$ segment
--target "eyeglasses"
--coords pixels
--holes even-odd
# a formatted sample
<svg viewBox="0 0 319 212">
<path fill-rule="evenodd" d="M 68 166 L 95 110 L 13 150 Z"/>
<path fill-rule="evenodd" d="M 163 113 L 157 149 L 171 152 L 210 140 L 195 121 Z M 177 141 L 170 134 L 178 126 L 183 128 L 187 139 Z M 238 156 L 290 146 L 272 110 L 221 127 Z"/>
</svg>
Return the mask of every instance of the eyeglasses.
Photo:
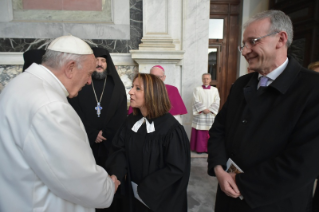
<svg viewBox="0 0 319 212">
<path fill-rule="evenodd" d="M 279 33 L 277 32 L 273 32 L 271 33 L 270 33 L 266 35 L 261 37 L 248 40 L 247 42 L 242 45 L 244 46 L 238 46 L 239 53 L 240 51 L 241 53 L 244 47 L 251 49 L 251 47 L 255 46 L 256 44 L 259 40 L 268 36 L 269 36 Z"/>
</svg>

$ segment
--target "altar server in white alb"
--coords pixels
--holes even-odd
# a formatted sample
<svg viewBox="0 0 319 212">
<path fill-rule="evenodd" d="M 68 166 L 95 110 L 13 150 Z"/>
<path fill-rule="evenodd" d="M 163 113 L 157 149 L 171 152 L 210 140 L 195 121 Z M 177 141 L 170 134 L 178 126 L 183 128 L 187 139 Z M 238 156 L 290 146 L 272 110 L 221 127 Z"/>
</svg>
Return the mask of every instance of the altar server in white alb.
<svg viewBox="0 0 319 212">
<path fill-rule="evenodd" d="M 211 76 L 208 72 L 202 75 L 203 85 L 195 88 L 193 92 L 193 116 L 191 136 L 190 146 L 192 151 L 196 151 L 198 153 L 207 153 L 207 144 L 209 136 L 208 131 L 212 125 L 217 114 L 219 109 L 220 103 L 220 99 L 218 89 L 210 85 L 211 80 Z"/>
<path fill-rule="evenodd" d="M 33 63 L 26 71 L 15 78 L 6 86 L 0 96 L 0 159 L 1 163 L 0 176 L 0 212 L 21 212 L 25 211 L 44 212 L 94 212 L 96 208 L 102 208 L 109 207 L 119 183 L 114 177 L 109 175 L 102 167 L 96 165 L 81 119 L 67 101 L 67 97 L 75 97 L 84 85 L 91 83 L 91 76 L 96 66 L 95 58 L 91 49 L 85 42 L 75 36 L 62 36 L 51 42 L 42 60 L 42 65 Z"/>
</svg>

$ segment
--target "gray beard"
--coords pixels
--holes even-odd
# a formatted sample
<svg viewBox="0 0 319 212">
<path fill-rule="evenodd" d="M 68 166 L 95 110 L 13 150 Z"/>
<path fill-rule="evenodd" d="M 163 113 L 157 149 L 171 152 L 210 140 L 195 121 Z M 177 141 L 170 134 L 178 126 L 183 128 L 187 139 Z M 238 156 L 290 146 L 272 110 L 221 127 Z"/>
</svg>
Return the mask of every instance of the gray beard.
<svg viewBox="0 0 319 212">
<path fill-rule="evenodd" d="M 92 78 L 97 79 L 99 80 L 104 79 L 107 77 L 107 69 L 106 69 L 102 72 L 100 72 L 94 71 L 92 75 Z"/>
</svg>

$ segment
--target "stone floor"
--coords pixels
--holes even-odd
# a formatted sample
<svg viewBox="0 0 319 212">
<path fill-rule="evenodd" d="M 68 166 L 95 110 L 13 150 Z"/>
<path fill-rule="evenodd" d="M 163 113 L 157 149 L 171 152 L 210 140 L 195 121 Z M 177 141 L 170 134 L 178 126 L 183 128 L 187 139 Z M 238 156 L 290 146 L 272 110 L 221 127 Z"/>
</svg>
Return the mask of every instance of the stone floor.
<svg viewBox="0 0 319 212">
<path fill-rule="evenodd" d="M 217 183 L 217 179 L 208 175 L 207 172 L 207 154 L 201 154 L 191 153 L 191 171 L 190 178 L 188 186 L 188 212 L 213 212 L 214 205 L 216 193 Z"/>
</svg>

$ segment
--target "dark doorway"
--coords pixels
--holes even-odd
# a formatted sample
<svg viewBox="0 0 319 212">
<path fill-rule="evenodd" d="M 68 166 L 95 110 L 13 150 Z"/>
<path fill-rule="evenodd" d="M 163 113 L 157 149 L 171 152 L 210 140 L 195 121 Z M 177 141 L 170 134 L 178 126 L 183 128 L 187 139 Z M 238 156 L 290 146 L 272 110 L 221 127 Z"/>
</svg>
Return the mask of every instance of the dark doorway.
<svg viewBox="0 0 319 212">
<path fill-rule="evenodd" d="M 218 88 L 221 100 L 221 107 L 225 102 L 229 92 L 231 86 L 237 78 L 238 50 L 237 50 L 239 35 L 239 28 L 241 4 L 241 0 L 210 0 L 210 23 L 213 22 L 213 24 L 210 24 L 210 30 L 208 52 L 208 68 L 207 72 L 212 74 L 213 79 L 211 84 Z M 222 29 L 219 27 L 222 26 Z"/>
</svg>

